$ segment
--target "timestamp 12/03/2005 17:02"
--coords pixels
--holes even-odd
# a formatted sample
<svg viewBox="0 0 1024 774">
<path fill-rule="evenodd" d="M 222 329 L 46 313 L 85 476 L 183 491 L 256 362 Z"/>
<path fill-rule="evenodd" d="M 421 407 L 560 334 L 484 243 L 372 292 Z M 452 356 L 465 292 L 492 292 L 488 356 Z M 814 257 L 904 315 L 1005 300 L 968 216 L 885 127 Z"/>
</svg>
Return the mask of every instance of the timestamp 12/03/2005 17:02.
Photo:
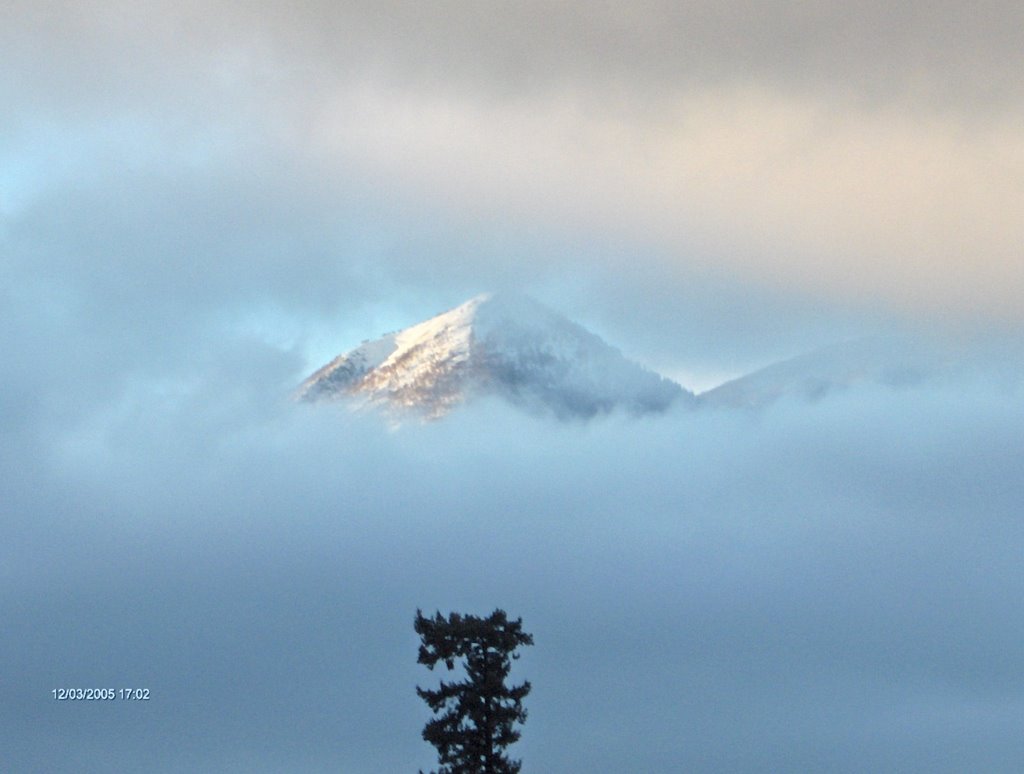
<svg viewBox="0 0 1024 774">
<path fill-rule="evenodd" d="M 54 700 L 61 701 L 112 701 L 116 700 L 131 701 L 148 701 L 151 697 L 150 688 L 56 688 L 51 690 L 51 694 Z"/>
</svg>

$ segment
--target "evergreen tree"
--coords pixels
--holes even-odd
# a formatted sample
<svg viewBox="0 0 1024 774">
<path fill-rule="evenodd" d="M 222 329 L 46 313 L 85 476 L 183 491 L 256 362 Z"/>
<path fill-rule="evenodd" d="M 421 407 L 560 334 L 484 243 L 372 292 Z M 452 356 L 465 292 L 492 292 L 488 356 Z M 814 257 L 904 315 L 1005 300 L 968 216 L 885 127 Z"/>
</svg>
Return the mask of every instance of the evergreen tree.
<svg viewBox="0 0 1024 774">
<path fill-rule="evenodd" d="M 442 681 L 438 690 L 415 689 L 437 717 L 426 723 L 422 737 L 437 748 L 441 768 L 434 774 L 515 774 L 521 770 L 521 762 L 510 760 L 504 753 L 505 748 L 521 738 L 514 725 L 525 721 L 527 713 L 521 702 L 531 689 L 529 681 L 515 686 L 506 686 L 512 660 L 520 657 L 515 651 L 521 645 L 533 645 L 532 635 L 522 632 L 522 619 L 509 621 L 505 612 L 499 609 L 486 618 L 453 613 L 446 618 L 437 612 L 433 618 L 424 617 L 418 609 L 414 628 L 421 638 L 418 661 L 432 670 L 438 662 L 443 662 L 448 670 L 454 670 L 457 660 L 463 667 L 467 679 L 453 682 Z"/>
</svg>

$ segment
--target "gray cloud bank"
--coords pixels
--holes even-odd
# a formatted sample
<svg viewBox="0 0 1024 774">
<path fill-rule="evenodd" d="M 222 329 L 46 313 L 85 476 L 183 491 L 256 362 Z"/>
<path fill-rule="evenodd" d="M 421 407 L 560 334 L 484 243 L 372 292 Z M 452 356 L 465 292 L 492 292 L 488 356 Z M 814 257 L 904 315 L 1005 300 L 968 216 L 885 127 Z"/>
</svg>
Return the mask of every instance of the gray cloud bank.
<svg viewBox="0 0 1024 774">
<path fill-rule="evenodd" d="M 377 72 L 436 88 L 473 84 L 498 98 L 547 90 L 589 90 L 616 98 L 665 94 L 730 80 L 760 80 L 819 91 L 843 90 L 855 98 L 925 99 L 949 106 L 1019 105 L 1020 33 L 1024 20 L 1018 3 L 996 1 L 965 6 L 957 3 L 845 3 L 729 2 L 714 4 L 654 0 L 629 5 L 531 2 L 485 6 L 456 0 L 426 4 L 393 0 L 373 4 L 308 2 L 283 3 L 274 0 L 244 3 L 172 4 L 17 2 L 5 5 L 6 57 L 32 76 L 22 87 L 42 93 L 92 101 L 106 94 L 143 94 L 194 77 L 193 87 L 232 82 L 230 77 L 263 75 L 262 84 L 313 77 L 319 82 Z M 42 39 L 54 45 L 57 56 L 45 60 L 34 44 Z M 291 63 L 292 67 L 275 73 L 272 65 Z M 118 74 L 122 63 L 139 65 Z M 183 67 L 180 79 L 169 73 Z"/>
<path fill-rule="evenodd" d="M 270 223 L 299 203 L 318 207 L 324 220 L 382 221 L 367 251 L 379 276 L 419 288 L 460 279 L 474 290 L 523 279 L 559 287 L 581 273 L 634 302 L 653 286 L 702 298 L 724 283 L 744 290 L 736 307 L 838 308 L 919 318 L 1019 325 L 1024 286 L 1019 257 L 1021 196 L 1021 10 L 1016 3 L 954 4 L 647 3 L 619 6 L 529 2 L 491 6 L 459 2 L 346 4 L 253 2 L 225 4 L 13 3 L 3 10 L 0 93 L 8 106 L 0 130 L 0 216 L 16 225 L 28 207 L 96 176 L 142 178 L 150 187 L 192 176 L 205 192 L 168 188 L 172 208 L 185 198 L 211 205 L 259 190 Z M 292 264 L 346 263 L 337 240 L 318 253 L 294 231 L 277 243 Z M 394 235 L 418 221 L 461 234 L 462 249 L 434 244 L 394 247 Z"/>
<path fill-rule="evenodd" d="M 447 422 L 389 432 L 373 417 L 283 403 L 268 385 L 287 382 L 293 363 L 251 351 L 175 393 L 149 383 L 59 426 L 14 429 L 0 441 L 5 518 L 3 560 L 4 764 L 16 771 L 44 767 L 56 757 L 81 771 L 108 771 L 110 759 L 155 771 L 399 771 L 430 764 L 430 749 L 418 739 L 425 711 L 411 689 L 433 677 L 416 666 L 411 617 L 416 607 L 482 611 L 499 605 L 522 617 L 538 641 L 518 667 L 535 685 L 520 755 L 536 771 L 825 770 L 1010 771 L 1020 759 L 1022 591 L 1019 461 L 1024 433 L 1019 386 L 985 380 L 903 391 L 862 388 L 813 404 L 780 404 L 765 413 L 684 412 L 644 422 L 615 418 L 583 425 L 550 424 L 487 405 L 452 415 Z M 52 687 L 147 686 L 154 696 L 146 706 L 53 702 Z"/>
</svg>

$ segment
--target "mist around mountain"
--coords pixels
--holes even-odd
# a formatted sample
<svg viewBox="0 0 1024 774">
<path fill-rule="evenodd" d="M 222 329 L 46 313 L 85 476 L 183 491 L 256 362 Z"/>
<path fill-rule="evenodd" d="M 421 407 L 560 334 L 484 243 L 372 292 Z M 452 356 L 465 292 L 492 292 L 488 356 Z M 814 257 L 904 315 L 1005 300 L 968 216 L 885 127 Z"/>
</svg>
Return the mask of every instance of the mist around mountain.
<svg viewBox="0 0 1024 774">
<path fill-rule="evenodd" d="M 1024 752 L 1019 722 L 1024 683 L 1021 637 L 1024 386 L 1018 348 L 965 346 L 908 372 L 875 365 L 873 344 L 800 359 L 743 380 L 753 411 L 681 394 L 665 410 L 630 413 L 628 400 L 585 421 L 564 421 L 539 385 L 588 384 L 559 370 L 592 354 L 592 375 L 622 374 L 630 399 L 650 380 L 579 329 L 537 313 L 494 314 L 483 303 L 357 348 L 381 372 L 377 384 L 407 397 L 454 395 L 404 375 L 449 375 L 439 385 L 483 386 L 465 402 L 439 403 L 444 421 L 408 421 L 392 433 L 378 411 L 349 411 L 348 401 L 401 411 L 356 395 L 336 401 L 288 401 L 304 363 L 298 353 L 216 336 L 206 357 L 164 345 L 147 373 L 117 366 L 108 342 L 53 321 L 45 339 L 8 337 L 24 368 L 12 370 L 4 395 L 9 421 L 0 440 L 4 540 L 0 546 L 0 610 L 11 637 L 0 638 L 9 711 L 0 727 L 5 766 L 12 771 L 51 771 L 54 749 L 69 749 L 82 772 L 109 772 L 111 756 L 145 771 L 413 771 L 430 766 L 412 620 L 416 608 L 485 612 L 500 604 L 527 622 L 537 642 L 515 667 L 532 685 L 530 719 L 516 753 L 535 772 L 917 772 L 1014 771 Z M 154 698 L 145 706 L 54 703 L 52 687 L 148 687 Z M 472 367 L 476 335 L 498 352 L 534 355 L 521 381 L 485 381 Z M 807 373 L 830 379 L 826 391 L 801 391 Z M 879 345 L 887 363 L 904 359 L 897 347 Z M 51 358 L 69 336 L 68 361 Z M 346 374 L 344 358 L 320 375 Z M 127 328 L 143 354 L 149 339 Z M 107 389 L 112 366 L 124 388 Z"/>
<path fill-rule="evenodd" d="M 1 547 L 4 626 L 16 636 L 0 638 L 10 710 L 0 730 L 10 771 L 45 771 L 62 744 L 83 762 L 76 770 L 105 773 L 112 753 L 136 771 L 425 771 L 435 757 L 420 735 L 427 714 L 413 687 L 423 683 L 412 623 L 416 608 L 479 612 L 501 603 L 528 622 L 537 644 L 517 663 L 515 680 L 531 680 L 530 718 L 516 752 L 536 772 L 913 772 L 1012 771 L 1024 752 L 1018 721 L 1024 687 L 1020 612 L 1024 430 L 1022 391 L 984 382 L 838 390 L 819 401 L 779 400 L 760 411 L 672 411 L 635 417 L 616 412 L 584 423 L 528 414 L 501 400 L 478 400 L 436 422 L 409 422 L 387 433 L 378 415 L 280 399 L 294 379 L 296 363 L 227 350 L 178 393 L 154 382 L 73 422 L 15 426 L 0 437 L 6 539 Z M 58 704 L 47 695 L 52 687 L 148 687 L 154 696 L 147 706 Z M 74 394 L 73 375 L 55 369 L 62 395 Z"/>
<path fill-rule="evenodd" d="M 296 396 L 306 402 L 338 401 L 354 407 L 378 407 L 398 422 L 411 416 L 435 420 L 466 404 L 485 398 L 496 398 L 536 414 L 566 419 L 589 419 L 619 411 L 632 415 L 659 414 L 671 409 L 764 409 L 779 401 L 813 403 L 849 390 L 868 387 L 905 390 L 936 382 L 954 380 L 971 372 L 990 370 L 1000 358 L 973 351 L 967 343 L 942 341 L 939 337 L 901 333 L 872 335 L 840 342 L 763 367 L 698 394 L 628 359 L 624 354 L 589 331 L 524 295 L 486 293 L 425 321 L 367 342 L 338 356 L 307 377 Z M 1021 358 L 1019 348 L 1001 353 L 1001 359 L 1010 365 Z"/>
<path fill-rule="evenodd" d="M 701 393 L 700 402 L 705 406 L 720 408 L 763 408 L 781 399 L 814 402 L 850 388 L 872 385 L 896 389 L 909 389 L 934 379 L 953 375 L 963 361 L 964 353 L 931 339 L 894 334 L 863 337 L 830 345 L 762 368 Z"/>
</svg>

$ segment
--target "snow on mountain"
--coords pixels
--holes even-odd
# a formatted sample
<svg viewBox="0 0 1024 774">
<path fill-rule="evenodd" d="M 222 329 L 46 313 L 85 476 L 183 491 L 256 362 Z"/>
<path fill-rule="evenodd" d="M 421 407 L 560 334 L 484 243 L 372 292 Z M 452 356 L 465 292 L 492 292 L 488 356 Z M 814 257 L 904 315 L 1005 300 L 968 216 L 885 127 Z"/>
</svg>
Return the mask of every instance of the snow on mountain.
<svg viewBox="0 0 1024 774">
<path fill-rule="evenodd" d="M 764 406 L 783 398 L 814 401 L 841 390 L 864 384 L 882 385 L 896 388 L 912 386 L 951 373 L 963 356 L 955 350 L 941 346 L 937 342 L 902 336 L 875 336 L 844 342 L 774 364 L 721 385 L 698 395 L 700 405 L 724 408 L 754 408 Z"/>
<path fill-rule="evenodd" d="M 496 395 L 529 410 L 550 412 L 561 418 L 589 417 L 621 408 L 634 413 L 661 412 L 677 401 L 693 402 L 693 395 L 675 383 L 636 364 L 592 333 L 524 296 L 486 293 L 434 318 L 365 344 L 335 358 L 306 379 L 299 389 L 299 399 L 309 401 L 354 399 L 396 410 L 410 410 L 431 418 L 441 417 L 459 404 L 483 395 Z"/>
</svg>

